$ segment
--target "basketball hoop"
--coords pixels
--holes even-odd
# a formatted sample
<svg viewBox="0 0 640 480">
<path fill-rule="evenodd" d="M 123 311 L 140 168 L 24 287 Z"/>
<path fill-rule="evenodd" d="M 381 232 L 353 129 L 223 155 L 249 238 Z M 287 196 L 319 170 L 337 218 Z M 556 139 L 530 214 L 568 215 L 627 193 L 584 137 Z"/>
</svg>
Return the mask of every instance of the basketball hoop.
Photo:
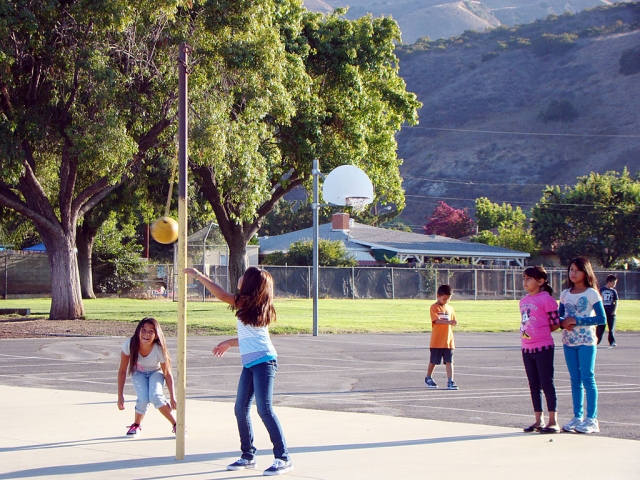
<svg viewBox="0 0 640 480">
<path fill-rule="evenodd" d="M 349 206 L 352 207 L 352 211 L 355 215 L 363 212 L 368 204 L 371 202 L 371 199 L 367 197 L 347 197 L 345 200 L 345 206 Z"/>
<path fill-rule="evenodd" d="M 374 188 L 369 178 L 364 171 L 353 165 L 344 165 L 336 168 L 329 173 L 325 178 L 322 190 L 322 195 L 325 202 L 334 205 L 341 205 L 355 207 L 353 212 L 361 212 L 365 205 L 371 203 L 374 197 Z"/>
</svg>

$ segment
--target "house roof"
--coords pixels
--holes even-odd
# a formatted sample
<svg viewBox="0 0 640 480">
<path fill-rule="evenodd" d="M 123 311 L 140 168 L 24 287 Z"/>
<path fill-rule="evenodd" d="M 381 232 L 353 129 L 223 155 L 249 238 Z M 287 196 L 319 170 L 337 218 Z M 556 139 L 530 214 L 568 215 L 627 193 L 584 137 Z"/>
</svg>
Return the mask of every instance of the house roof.
<svg viewBox="0 0 640 480">
<path fill-rule="evenodd" d="M 458 240 L 436 235 L 426 235 L 387 229 L 351 222 L 349 231 L 332 230 L 332 223 L 327 223 L 319 226 L 319 238 L 333 241 L 338 240 L 343 241 L 349 250 L 359 250 L 365 248 L 387 250 L 406 255 L 454 257 L 477 257 L 497 259 L 520 259 L 530 257 L 529 253 L 477 243 Z M 260 249 L 262 255 L 278 251 L 288 251 L 290 245 L 294 242 L 313 238 L 313 228 L 308 228 L 301 230 L 271 237 L 264 237 L 260 239 Z"/>
</svg>

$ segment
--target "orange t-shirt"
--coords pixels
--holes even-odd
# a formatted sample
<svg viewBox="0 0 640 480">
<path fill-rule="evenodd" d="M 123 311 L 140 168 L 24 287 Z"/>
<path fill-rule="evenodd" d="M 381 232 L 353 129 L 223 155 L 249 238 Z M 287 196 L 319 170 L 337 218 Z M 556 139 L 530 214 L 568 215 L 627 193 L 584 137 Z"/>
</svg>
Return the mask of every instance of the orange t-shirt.
<svg viewBox="0 0 640 480">
<path fill-rule="evenodd" d="M 452 325 L 442 324 L 436 324 L 435 321 L 439 319 L 439 313 L 449 314 L 451 320 L 455 320 L 456 318 L 454 310 L 449 304 L 442 305 L 437 302 L 430 307 L 430 313 L 432 324 L 432 330 L 430 344 L 430 348 L 442 348 L 455 349 Z"/>
</svg>

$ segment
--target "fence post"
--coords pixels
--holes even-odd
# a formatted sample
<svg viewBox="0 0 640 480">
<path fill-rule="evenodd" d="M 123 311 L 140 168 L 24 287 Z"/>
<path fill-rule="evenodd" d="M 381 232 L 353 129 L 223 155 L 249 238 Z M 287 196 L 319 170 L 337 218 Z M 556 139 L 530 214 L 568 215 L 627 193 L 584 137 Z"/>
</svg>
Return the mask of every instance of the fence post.
<svg viewBox="0 0 640 480">
<path fill-rule="evenodd" d="M 507 269 L 505 266 L 504 273 L 504 296 L 506 299 L 507 293 Z"/>
<path fill-rule="evenodd" d="M 515 272 L 516 271 L 512 269 L 512 277 L 513 295 L 513 299 L 515 300 L 517 299 L 516 290 Z"/>
<path fill-rule="evenodd" d="M 352 300 L 355 300 L 355 268 L 353 265 L 351 268 L 351 282 L 352 296 Z"/>
<path fill-rule="evenodd" d="M 392 299 L 395 299 L 395 294 L 394 275 L 394 269 L 395 268 L 391 267 L 391 277 L 392 295 Z"/>
<path fill-rule="evenodd" d="M 308 271 L 308 275 L 307 279 L 308 287 L 308 298 L 311 298 L 311 266 L 309 266 L 307 267 Z"/>
<path fill-rule="evenodd" d="M 477 300 L 477 270 L 478 269 L 474 268 L 474 300 Z"/>
</svg>

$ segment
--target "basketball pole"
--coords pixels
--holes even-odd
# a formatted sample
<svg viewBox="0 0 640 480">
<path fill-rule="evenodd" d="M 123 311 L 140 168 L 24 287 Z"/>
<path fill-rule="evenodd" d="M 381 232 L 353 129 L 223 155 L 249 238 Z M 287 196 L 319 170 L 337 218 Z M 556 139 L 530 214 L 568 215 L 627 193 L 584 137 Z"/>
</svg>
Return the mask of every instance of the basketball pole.
<svg viewBox="0 0 640 480">
<path fill-rule="evenodd" d="M 313 200 L 312 207 L 313 229 L 313 257 L 312 261 L 313 265 L 312 280 L 313 310 L 313 336 L 318 336 L 318 284 L 319 256 L 318 252 L 319 232 L 319 218 L 318 211 L 319 205 L 318 178 L 320 174 L 318 160 L 314 158 L 312 167 L 313 185 Z"/>
<path fill-rule="evenodd" d="M 179 138 L 179 163 L 178 168 L 179 172 L 178 227 L 178 320 L 178 340 L 177 377 L 176 387 L 177 397 L 176 460 L 183 460 L 185 455 L 186 388 L 187 316 L 187 276 L 182 272 L 186 268 L 187 248 L 187 203 L 188 133 L 188 55 L 190 48 L 186 43 L 182 43 L 179 48 L 178 66 L 179 70 L 179 109 L 178 116 Z"/>
</svg>

